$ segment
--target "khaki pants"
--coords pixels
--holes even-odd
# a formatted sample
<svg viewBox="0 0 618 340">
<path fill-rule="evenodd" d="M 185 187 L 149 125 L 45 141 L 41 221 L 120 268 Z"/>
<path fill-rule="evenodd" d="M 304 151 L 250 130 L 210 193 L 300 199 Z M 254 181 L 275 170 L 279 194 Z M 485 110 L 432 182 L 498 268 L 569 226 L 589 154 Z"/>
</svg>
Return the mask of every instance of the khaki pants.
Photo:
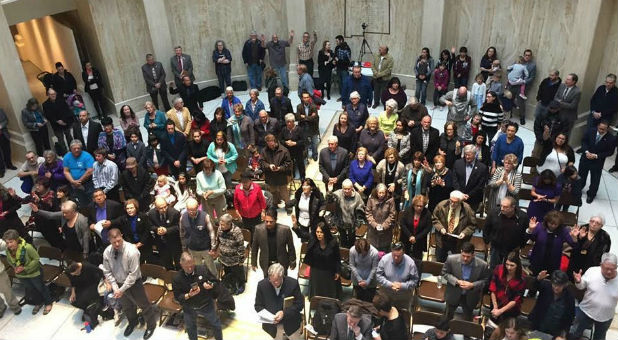
<svg viewBox="0 0 618 340">
<path fill-rule="evenodd" d="M 214 198 L 209 198 L 207 201 L 201 198 L 202 210 L 206 212 L 216 224 L 222 215 L 226 213 L 227 203 L 224 195 L 222 195 Z M 216 218 L 214 217 L 216 213 Z"/>
<path fill-rule="evenodd" d="M 285 185 L 275 186 L 269 185 L 269 191 L 272 193 L 273 197 L 273 205 L 276 206 L 280 203 L 281 199 L 282 200 L 287 204 L 289 200 L 289 195 L 288 186 L 286 183 Z"/>
<path fill-rule="evenodd" d="M 209 254 L 207 250 L 203 251 L 197 251 L 188 249 L 189 252 L 192 256 L 196 264 L 201 264 L 205 265 L 208 270 L 216 277 L 218 277 L 218 273 L 215 265 L 214 260 Z"/>
<path fill-rule="evenodd" d="M 294 340 L 301 340 L 303 337 L 303 331 L 301 327 L 292 334 L 290 335 L 285 334 L 284 328 L 282 324 L 278 324 L 277 327 L 277 331 L 276 335 L 274 339 L 277 340 L 287 340 L 285 339 Z"/>
<path fill-rule="evenodd" d="M 13 293 L 8 275 L 5 270 L 0 272 L 0 293 L 2 293 L 6 302 L 0 298 L 0 310 L 4 310 L 6 308 L 6 304 L 8 304 L 9 308 L 14 312 L 18 311 L 22 308 L 19 305 L 18 301 Z"/>
</svg>

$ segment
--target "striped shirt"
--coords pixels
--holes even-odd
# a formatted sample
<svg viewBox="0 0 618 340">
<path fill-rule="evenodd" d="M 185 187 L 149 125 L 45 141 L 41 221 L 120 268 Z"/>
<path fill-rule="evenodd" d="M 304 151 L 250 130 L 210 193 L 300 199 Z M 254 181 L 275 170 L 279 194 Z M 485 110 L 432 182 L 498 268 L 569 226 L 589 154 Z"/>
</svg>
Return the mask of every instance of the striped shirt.
<svg viewBox="0 0 618 340">
<path fill-rule="evenodd" d="M 104 188 L 104 192 L 107 193 L 115 187 L 118 183 L 118 168 L 116 164 L 110 160 L 106 159 L 102 164 L 97 161 L 93 163 L 93 182 L 95 188 Z"/>
</svg>

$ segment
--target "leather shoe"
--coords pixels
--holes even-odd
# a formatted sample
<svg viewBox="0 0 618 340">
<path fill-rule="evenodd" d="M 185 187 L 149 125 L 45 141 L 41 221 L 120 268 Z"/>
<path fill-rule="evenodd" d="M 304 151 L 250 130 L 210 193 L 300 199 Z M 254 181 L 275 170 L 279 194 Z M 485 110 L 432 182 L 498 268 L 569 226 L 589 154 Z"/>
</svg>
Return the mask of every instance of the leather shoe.
<svg viewBox="0 0 618 340">
<path fill-rule="evenodd" d="M 124 333 L 123 333 L 125 337 L 127 337 L 131 335 L 136 325 L 137 324 L 128 324 L 126 328 L 125 329 Z"/>
<path fill-rule="evenodd" d="M 593 196 L 588 196 L 586 200 L 586 203 L 591 204 L 593 201 L 595 197 Z"/>
<path fill-rule="evenodd" d="M 143 339 L 146 340 L 150 338 L 154 332 L 155 328 L 150 328 L 146 330 L 143 336 Z"/>
<path fill-rule="evenodd" d="M 607 171 L 611 173 L 616 172 L 618 171 L 618 167 L 616 166 L 614 166 L 612 167 Z"/>
</svg>

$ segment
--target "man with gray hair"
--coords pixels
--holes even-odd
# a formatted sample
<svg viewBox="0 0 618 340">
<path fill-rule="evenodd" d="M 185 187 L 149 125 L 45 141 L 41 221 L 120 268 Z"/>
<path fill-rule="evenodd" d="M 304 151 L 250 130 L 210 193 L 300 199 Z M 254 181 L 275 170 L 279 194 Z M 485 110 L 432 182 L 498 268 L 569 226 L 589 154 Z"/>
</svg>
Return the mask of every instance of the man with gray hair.
<svg viewBox="0 0 618 340">
<path fill-rule="evenodd" d="M 260 110 L 258 114 L 258 118 L 255 119 L 253 127 L 255 131 L 255 145 L 261 149 L 266 146 L 265 137 L 266 135 L 271 134 L 275 136 L 279 136 L 281 128 L 279 121 L 275 118 L 270 117 L 266 110 Z"/>
<path fill-rule="evenodd" d="M 574 339 L 579 339 L 585 329 L 591 329 L 594 324 L 593 340 L 599 340 L 606 339 L 606 333 L 612 322 L 618 302 L 618 289 L 617 268 L 618 260 L 615 254 L 611 253 L 604 253 L 601 257 L 600 266 L 591 267 L 582 275 L 581 269 L 577 272 L 573 272 L 573 276 L 576 287 L 581 290 L 586 290 L 583 299 L 579 305 L 571 332 Z"/>
<path fill-rule="evenodd" d="M 471 237 L 476 227 L 476 221 L 474 212 L 465 201 L 465 194 L 460 191 L 456 190 L 450 193 L 450 198 L 441 202 L 435 207 L 432 218 L 433 225 L 436 230 L 436 257 L 438 262 L 443 262 L 447 259 L 449 250 L 454 254 L 459 252 L 463 243 L 467 242 Z"/>
<path fill-rule="evenodd" d="M 180 216 L 179 226 L 180 240 L 183 251 L 187 251 L 197 260 L 198 264 L 204 264 L 214 276 L 217 272 L 214 261 L 216 244 L 215 230 L 214 230 L 210 215 L 198 208 L 198 201 L 192 197 L 187 200 L 186 207 L 186 211 Z"/>
<path fill-rule="evenodd" d="M 170 105 L 168 100 L 168 96 L 165 79 L 166 75 L 164 68 L 161 62 L 155 60 L 154 56 L 149 53 L 146 56 L 146 63 L 141 68 L 143 77 L 149 94 L 155 107 L 159 109 L 158 95 L 160 95 L 163 102 L 163 106 L 166 111 L 170 109 Z"/>
<path fill-rule="evenodd" d="M 603 229 L 605 222 L 604 216 L 597 214 L 590 217 L 588 224 L 582 225 L 578 237 L 579 247 L 573 250 L 570 259 L 567 274 L 581 270 L 585 272 L 590 268 L 599 264 L 603 254 L 610 251 L 611 245 L 611 239 L 609 233 Z"/>
<path fill-rule="evenodd" d="M 457 89 L 450 91 L 440 98 L 440 103 L 445 104 L 448 108 L 447 121 L 452 121 L 456 123 L 458 136 L 462 136 L 467 121 L 475 115 L 477 108 L 473 95 L 469 92 L 465 86 L 462 86 Z"/>
<path fill-rule="evenodd" d="M 358 136 L 364 127 L 366 123 L 367 118 L 369 117 L 368 108 L 366 104 L 361 102 L 361 97 L 358 91 L 353 91 L 349 96 L 349 103 L 344 107 L 345 109 L 344 111 L 348 113 L 349 120 L 349 124 L 354 127 L 356 132 Z"/>
<path fill-rule="evenodd" d="M 276 339 L 293 339 L 298 340 L 302 339 L 301 317 L 304 304 L 304 298 L 302 294 L 297 280 L 285 275 L 285 269 L 280 263 L 273 263 L 268 269 L 267 277 L 258 282 L 254 307 L 256 312 L 260 313 L 268 312 L 274 315 L 274 319 L 273 323 L 263 323 L 262 328 L 272 337 Z M 292 297 L 291 304 L 285 301 Z"/>
<path fill-rule="evenodd" d="M 173 108 L 166 112 L 166 118 L 174 122 L 176 131 L 183 133 L 185 137 L 189 137 L 190 132 L 191 128 L 191 115 L 188 108 L 184 106 L 183 98 L 179 97 L 174 99 L 173 104 Z"/>
<path fill-rule="evenodd" d="M 341 244 L 343 247 L 350 248 L 354 245 L 356 235 L 355 231 L 360 225 L 361 220 L 363 220 L 365 215 L 365 204 L 360 194 L 354 189 L 353 182 L 347 177 L 342 183 L 342 188 L 333 192 L 334 197 L 336 197 L 338 204 L 335 214 L 339 214 L 342 224 L 337 226 L 339 230 L 341 238 Z"/>
<path fill-rule="evenodd" d="M 91 203 L 91 197 L 94 190 L 94 186 L 92 178 L 94 161 L 94 157 L 87 152 L 82 150 L 82 143 L 78 140 L 73 140 L 70 144 L 70 152 L 64 155 L 63 160 L 64 172 L 65 176 L 72 188 L 72 194 L 80 207 L 85 207 Z"/>
<path fill-rule="evenodd" d="M 453 180 L 453 189 L 461 191 L 464 195 L 464 200 L 476 211 L 483 198 L 484 188 L 488 180 L 488 170 L 485 164 L 477 160 L 476 155 L 476 150 L 474 145 L 466 145 L 463 150 L 464 157 L 456 160 L 453 166 L 452 172 Z"/>
<path fill-rule="evenodd" d="M 348 311 L 335 314 L 333 321 L 329 338 L 331 340 L 349 340 L 353 339 L 360 340 L 368 340 L 373 339 L 372 334 L 372 323 L 370 315 L 364 314 L 359 306 L 353 305 L 347 310 Z"/>
<path fill-rule="evenodd" d="M 319 156 L 319 170 L 322 176 L 322 179 L 328 192 L 331 192 L 341 188 L 341 183 L 348 175 L 349 160 L 348 151 L 338 146 L 338 139 L 335 135 L 328 138 L 328 147 L 321 150 Z"/>
<path fill-rule="evenodd" d="M 174 296 L 182 307 L 184 317 L 185 329 L 190 340 L 198 340 L 197 327 L 197 316 L 198 314 L 204 317 L 214 329 L 214 338 L 217 340 L 223 340 L 222 327 L 215 309 L 215 300 L 216 296 L 214 290 L 217 280 L 215 276 L 202 264 L 196 264 L 191 254 L 187 252 L 182 252 L 180 259 L 180 265 L 182 269 L 174 275 L 172 284 Z"/>
</svg>

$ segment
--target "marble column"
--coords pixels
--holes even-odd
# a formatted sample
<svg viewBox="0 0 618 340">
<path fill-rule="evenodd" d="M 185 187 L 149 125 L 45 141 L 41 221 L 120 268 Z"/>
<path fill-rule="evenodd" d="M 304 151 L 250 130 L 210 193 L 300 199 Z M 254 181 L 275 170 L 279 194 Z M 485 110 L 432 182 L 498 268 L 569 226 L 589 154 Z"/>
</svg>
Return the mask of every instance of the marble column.
<svg viewBox="0 0 618 340">
<path fill-rule="evenodd" d="M 23 156 L 26 150 L 34 150 L 34 144 L 27 130 L 21 122 L 21 111 L 25 106 L 28 99 L 32 97 L 24 71 L 15 46 L 3 8 L 0 5 L 0 60 L 3 60 L 0 64 L 0 106 L 6 113 L 9 121 L 8 125 L 12 149 L 12 155 L 14 160 L 23 161 Z"/>
<path fill-rule="evenodd" d="M 442 34 L 445 4 L 445 0 L 423 0 L 422 24 L 421 27 L 422 32 L 421 34 L 423 47 L 428 47 L 433 55 L 435 60 L 439 58 L 440 50 L 442 43 Z"/>
<path fill-rule="evenodd" d="M 296 90 L 298 86 L 298 76 L 296 72 L 297 60 L 297 49 L 296 47 L 301 40 L 302 42 L 302 34 L 307 30 L 306 25 L 306 15 L 305 0 L 285 0 L 287 24 L 288 32 L 293 29 L 295 33 L 294 41 L 289 50 L 289 73 L 288 71 L 289 87 L 290 91 Z M 316 43 L 316 48 L 319 48 L 319 43 Z"/>
<path fill-rule="evenodd" d="M 174 44 L 172 40 L 170 28 L 168 20 L 168 14 L 165 8 L 164 0 L 143 0 L 144 8 L 149 30 L 149 34 L 152 40 L 153 52 L 156 60 L 162 63 L 167 76 L 165 81 L 173 81 L 173 74 L 168 59 L 173 53 Z"/>
</svg>

